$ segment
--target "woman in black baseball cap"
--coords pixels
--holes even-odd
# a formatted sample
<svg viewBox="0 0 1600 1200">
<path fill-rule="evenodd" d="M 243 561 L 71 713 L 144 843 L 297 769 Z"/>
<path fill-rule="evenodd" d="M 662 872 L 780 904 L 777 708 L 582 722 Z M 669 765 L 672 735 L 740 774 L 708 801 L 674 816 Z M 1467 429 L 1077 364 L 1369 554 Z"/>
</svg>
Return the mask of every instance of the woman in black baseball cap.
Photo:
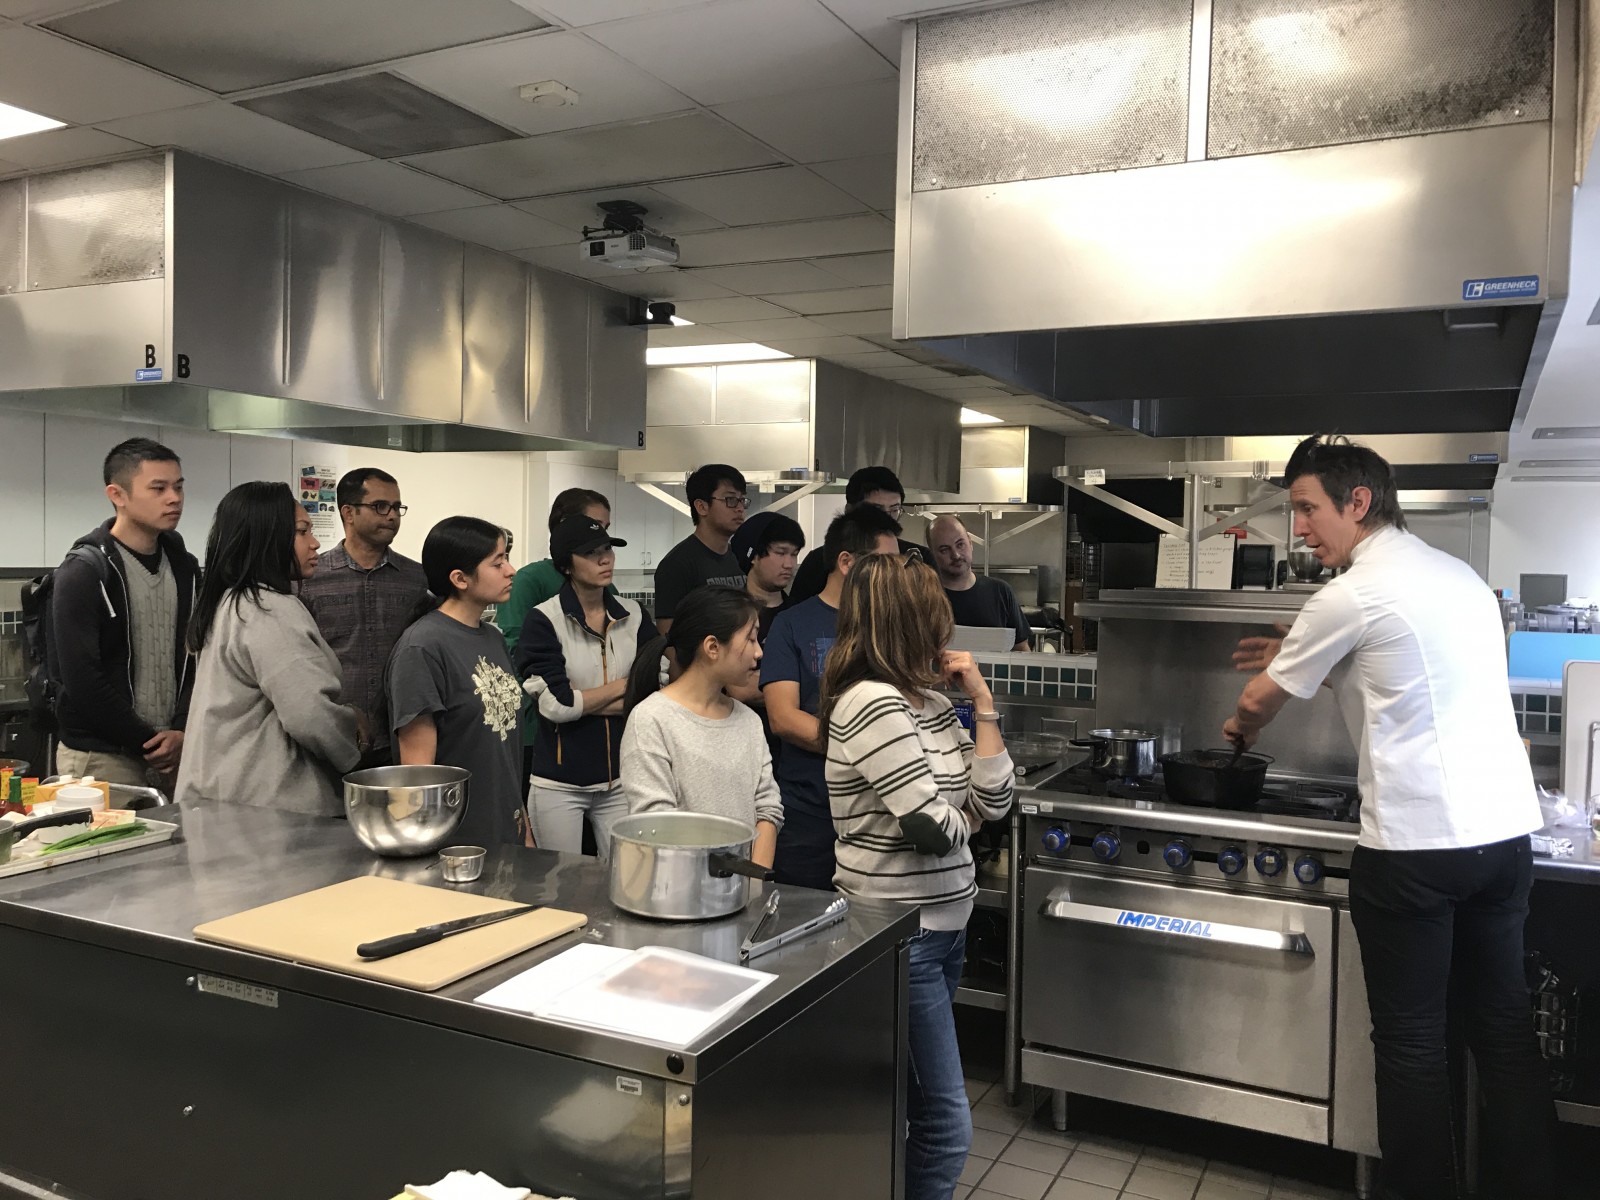
<svg viewBox="0 0 1600 1200">
<path fill-rule="evenodd" d="M 609 825 L 628 810 L 619 781 L 623 699 L 630 667 L 643 644 L 656 635 L 653 621 L 637 602 L 606 591 L 614 573 L 616 547 L 628 544 L 595 519 L 581 514 L 564 518 L 550 533 L 551 561 L 567 580 L 557 595 L 528 611 L 517 646 L 516 667 L 525 691 L 533 696 L 541 730 L 533 755 L 528 805 L 534 833 L 540 847 L 575 853 L 581 852 L 583 819 L 589 819 L 601 859 L 609 858 Z"/>
</svg>

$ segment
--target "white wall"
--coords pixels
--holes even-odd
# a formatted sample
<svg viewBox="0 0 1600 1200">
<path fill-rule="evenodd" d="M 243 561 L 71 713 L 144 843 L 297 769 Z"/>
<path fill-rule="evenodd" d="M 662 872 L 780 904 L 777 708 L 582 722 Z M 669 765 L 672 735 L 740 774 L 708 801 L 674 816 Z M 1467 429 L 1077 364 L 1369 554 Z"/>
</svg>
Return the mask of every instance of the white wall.
<svg viewBox="0 0 1600 1200">
<path fill-rule="evenodd" d="M 255 479 L 279 480 L 294 486 L 302 463 L 328 464 L 340 473 L 356 465 L 374 465 L 398 478 L 409 511 L 395 544 L 401 553 L 416 558 L 429 527 L 448 515 L 476 515 L 512 529 L 521 560 L 529 529 L 528 455 L 521 453 L 418 454 L 124 423 L 47 414 L 0 412 L 0 567 L 37 568 L 57 564 L 75 539 L 112 515 L 101 477 L 103 456 L 116 442 L 141 434 L 158 439 L 181 455 L 187 484 L 187 500 L 180 530 L 191 549 L 201 556 L 217 503 L 233 485 Z M 537 525 L 544 532 L 543 510 Z"/>
<path fill-rule="evenodd" d="M 1567 574 L 1569 595 L 1600 598 L 1600 485 L 1586 483 L 1518 482 L 1503 480 L 1495 487 L 1491 526 L 1488 582 L 1492 587 L 1517 589 L 1521 573 Z"/>
</svg>

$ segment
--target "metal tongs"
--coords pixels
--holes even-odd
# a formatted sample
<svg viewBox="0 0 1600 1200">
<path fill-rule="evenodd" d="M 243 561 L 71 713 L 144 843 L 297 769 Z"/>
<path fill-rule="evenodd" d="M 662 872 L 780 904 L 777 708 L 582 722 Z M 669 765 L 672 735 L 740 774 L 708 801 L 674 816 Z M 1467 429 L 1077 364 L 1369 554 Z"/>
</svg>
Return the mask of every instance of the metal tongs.
<svg viewBox="0 0 1600 1200">
<path fill-rule="evenodd" d="M 849 905 L 846 897 L 840 896 L 828 905 L 819 915 L 773 937 L 761 939 L 760 934 L 777 917 L 781 893 L 774 891 L 768 899 L 761 916 L 741 945 L 739 954 L 740 960 L 746 962 L 776 950 L 782 946 L 827 926 L 842 921 L 848 912 Z"/>
</svg>

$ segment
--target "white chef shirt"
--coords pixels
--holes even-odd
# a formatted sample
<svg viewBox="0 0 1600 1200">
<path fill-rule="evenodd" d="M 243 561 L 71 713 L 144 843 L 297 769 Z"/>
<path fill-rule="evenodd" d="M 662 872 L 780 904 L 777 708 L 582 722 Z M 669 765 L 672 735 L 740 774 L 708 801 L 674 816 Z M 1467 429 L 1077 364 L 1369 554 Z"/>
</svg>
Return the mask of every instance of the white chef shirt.
<svg viewBox="0 0 1600 1200">
<path fill-rule="evenodd" d="M 1266 674 L 1293 696 L 1310 700 L 1325 679 L 1330 681 L 1359 754 L 1359 784 L 1362 796 L 1360 845 L 1384 850 L 1424 850 L 1480 846 L 1527 834 L 1543 826 L 1526 752 L 1517 729 L 1509 689 L 1501 611 L 1493 593 L 1466 563 L 1399 529 L 1387 526 L 1356 546 L 1350 569 L 1309 598 Z"/>
</svg>

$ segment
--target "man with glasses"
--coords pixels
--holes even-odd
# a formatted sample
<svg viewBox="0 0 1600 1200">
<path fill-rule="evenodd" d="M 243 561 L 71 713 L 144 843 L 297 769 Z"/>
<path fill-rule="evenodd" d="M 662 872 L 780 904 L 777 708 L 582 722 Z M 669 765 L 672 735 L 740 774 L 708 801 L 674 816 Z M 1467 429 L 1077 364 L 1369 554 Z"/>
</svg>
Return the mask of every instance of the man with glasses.
<svg viewBox="0 0 1600 1200">
<path fill-rule="evenodd" d="M 345 534 L 335 547 L 319 555 L 316 573 L 298 585 L 299 595 L 342 664 L 341 704 L 353 704 L 363 712 L 376 743 L 359 764 L 362 768 L 390 763 L 391 752 L 383 676 L 389 656 L 427 586 L 421 564 L 390 549 L 406 510 L 395 478 L 374 466 L 349 470 L 337 484 L 336 498 Z"/>
<path fill-rule="evenodd" d="M 905 491 L 894 472 L 885 466 L 869 466 L 856 470 L 848 480 L 845 495 L 847 510 L 861 503 L 867 503 L 881 510 L 897 523 L 902 520 Z M 831 565 L 821 546 L 807 555 L 795 574 L 789 594 L 790 605 L 820 594 L 826 584 Z M 930 556 L 924 547 L 900 538 L 898 544 L 900 553 L 931 564 Z"/>
<path fill-rule="evenodd" d="M 709 464 L 699 467 L 687 479 L 685 488 L 695 530 L 662 558 L 654 573 L 654 597 L 657 629 L 664 635 L 670 629 L 676 608 L 688 593 L 705 585 L 720 585 L 742 590 L 746 587 L 746 574 L 730 547 L 730 540 L 745 520 L 748 503 L 745 479 L 737 469 L 725 464 Z"/>
</svg>

